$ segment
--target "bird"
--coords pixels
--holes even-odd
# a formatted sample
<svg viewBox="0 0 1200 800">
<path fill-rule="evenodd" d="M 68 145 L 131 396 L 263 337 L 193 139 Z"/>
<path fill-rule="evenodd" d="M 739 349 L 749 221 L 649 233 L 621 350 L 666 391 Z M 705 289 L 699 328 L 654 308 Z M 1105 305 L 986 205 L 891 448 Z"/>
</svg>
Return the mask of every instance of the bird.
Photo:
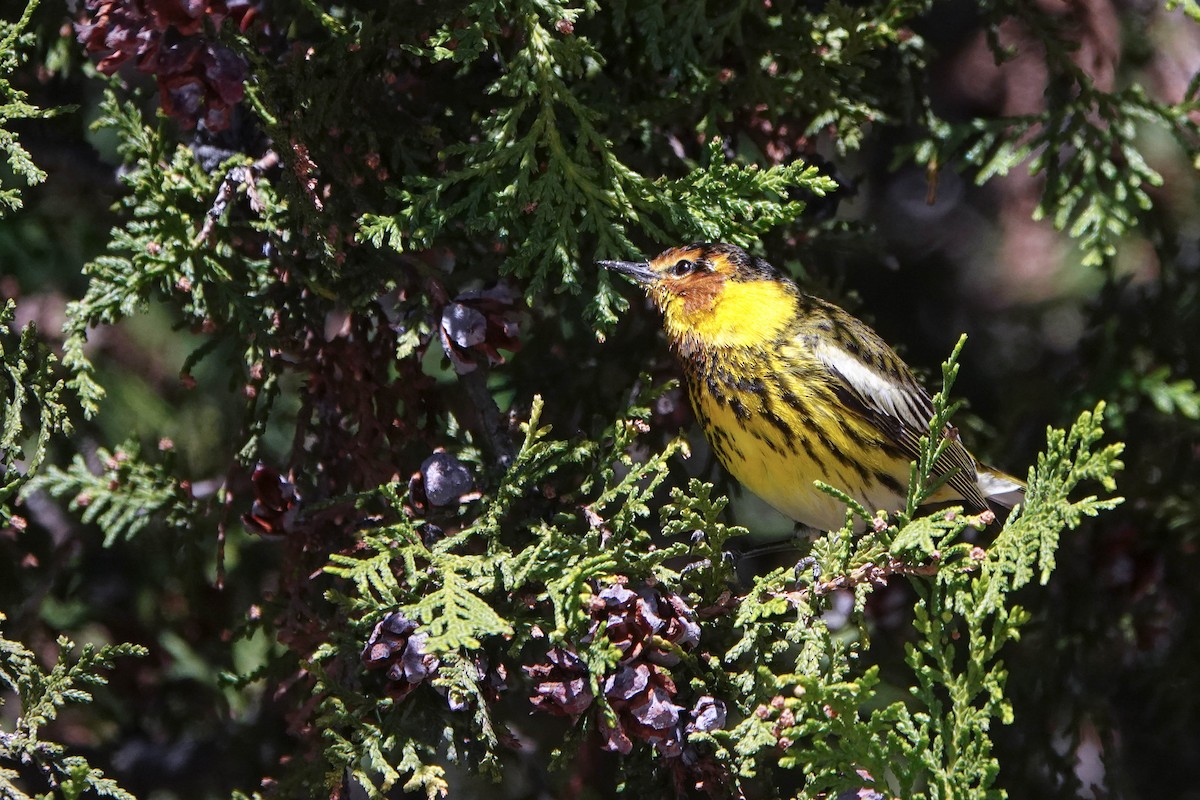
<svg viewBox="0 0 1200 800">
<path fill-rule="evenodd" d="M 736 480 L 777 510 L 809 529 L 839 530 L 848 519 L 845 504 L 814 485 L 818 480 L 843 491 L 870 512 L 903 509 L 913 462 L 934 415 L 933 401 L 902 359 L 876 332 L 839 306 L 803 292 L 797 284 L 765 260 L 727 243 L 696 243 L 669 248 L 648 262 L 598 261 L 597 265 L 630 278 L 641 286 L 661 313 L 666 336 L 681 365 L 691 405 L 715 454 Z M 948 424 L 942 432 L 947 444 L 933 468 L 945 480 L 928 502 L 957 503 L 982 513 L 990 503 L 1010 508 L 1024 496 L 1022 481 L 978 462 L 961 443 L 957 430 Z M 856 530 L 865 528 L 866 520 L 855 520 Z"/>
</svg>

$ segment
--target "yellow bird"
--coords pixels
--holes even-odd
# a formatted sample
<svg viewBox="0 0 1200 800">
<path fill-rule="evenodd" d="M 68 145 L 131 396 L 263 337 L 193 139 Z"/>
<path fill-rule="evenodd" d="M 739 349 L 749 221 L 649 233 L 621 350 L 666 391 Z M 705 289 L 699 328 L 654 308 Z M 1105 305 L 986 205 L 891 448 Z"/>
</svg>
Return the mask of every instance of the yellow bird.
<svg viewBox="0 0 1200 800">
<path fill-rule="evenodd" d="M 736 246 L 718 243 L 698 243 L 669 249 L 649 262 L 601 261 L 600 266 L 627 275 L 642 286 L 663 315 L 665 332 L 683 367 L 692 406 L 714 451 L 736 480 L 784 514 L 809 527 L 830 531 L 844 525 L 846 506 L 813 485 L 817 479 L 842 490 L 871 511 L 903 508 L 912 462 L 933 415 L 931 399 L 902 360 L 874 331 L 839 307 L 806 294 L 776 268 Z M 950 441 L 935 469 L 948 478 L 930 502 L 957 502 L 982 511 L 989 501 L 1008 508 L 1023 497 L 1024 485 L 1016 479 L 978 463 L 958 440 L 956 429 L 948 426 L 942 433 Z"/>
</svg>

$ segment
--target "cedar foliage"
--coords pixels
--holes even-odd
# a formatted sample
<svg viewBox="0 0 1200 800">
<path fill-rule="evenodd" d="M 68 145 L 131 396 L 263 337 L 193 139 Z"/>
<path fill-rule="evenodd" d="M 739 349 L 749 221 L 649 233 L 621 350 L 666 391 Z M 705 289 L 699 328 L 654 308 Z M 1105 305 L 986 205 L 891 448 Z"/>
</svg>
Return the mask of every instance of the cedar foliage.
<svg viewBox="0 0 1200 800">
<path fill-rule="evenodd" d="M 242 3 L 110 3 L 87 1 L 76 33 L 100 66 L 59 30 L 62 9 L 34 8 L 2 28 L 0 144 L 21 184 L 46 177 L 13 131 L 62 111 L 32 104 L 9 76 L 26 74 L 23 52 L 92 93 L 93 141 L 111 141 L 119 165 L 115 225 L 82 270 L 87 285 L 66 308 L 59 364 L 32 326 L 15 333 L 10 302 L 2 321 L 5 406 L 0 514 L 17 554 L 41 551 L 83 594 L 59 590 L 42 610 L 24 603 L 16 640 L 0 639 L 6 715 L 0 734 L 0 786 L 14 797 L 129 796 L 165 788 L 182 796 L 558 795 L 974 798 L 1075 793 L 1080 776 L 1052 739 L 1072 753 L 1099 715 L 1083 703 L 1050 703 L 1018 640 L 1027 629 L 1063 650 L 1080 631 L 1145 624 L 1139 608 L 1102 604 L 1071 619 L 1057 618 L 1053 599 L 1077 587 L 1092 516 L 1116 520 L 1091 531 L 1164 531 L 1184 555 L 1197 513 L 1194 443 L 1200 398 L 1187 372 L 1197 364 L 1194 265 L 1146 137 L 1166 134 L 1189 167 L 1200 156 L 1194 79 L 1182 100 L 1161 100 L 1135 82 L 1108 90 L 1079 65 L 1074 21 L 1021 2 L 986 2 L 974 10 L 1000 62 L 1013 57 L 995 32 L 1015 20 L 1046 67 L 1045 110 L 1016 116 L 948 113 L 931 92 L 940 5 L 922 2 L 588 3 L 530 0 L 400 4 Z M 848 508 L 846 528 L 795 540 L 789 556 L 766 565 L 737 555 L 762 521 L 698 455 L 654 319 L 593 260 L 643 257 L 670 243 L 719 239 L 752 248 L 855 305 L 825 263 L 884 261 L 887 245 L 874 230 L 837 213 L 873 160 L 921 168 L 934 192 L 939 176 L 959 174 L 984 184 L 1026 169 L 1042 178 L 1037 212 L 1077 245 L 1078 260 L 1099 285 L 1076 360 L 1042 365 L 1082 385 L 1083 402 L 1033 380 L 1037 442 L 1028 444 L 1028 501 L 999 524 L 957 508 L 922 508 L 945 420 L 964 412 L 950 397 L 961 363 L 989 360 L 987 348 L 952 349 L 905 509 Z M 102 758 L 124 740 L 150 752 L 119 786 L 53 737 L 52 719 L 116 663 L 119 679 L 90 719 Z M 149 317 L 180 383 L 138 402 L 131 362 L 95 339 Z M 47 507 L 53 500 L 77 518 L 64 535 L 120 577 L 119 602 L 88 591 L 100 571 L 69 559 Z M 208 783 L 151 771 L 185 735 L 207 742 Z M 1135 450 L 1134 504 L 1113 496 L 1123 448 L 1103 432 L 1105 420 L 1159 448 Z M 1138 287 L 1121 277 L 1121 246 L 1140 231 L 1162 271 Z M 909 271 L 914 285 L 894 312 L 904 321 L 947 300 Z M 1114 726 L 1108 740 L 1107 789 L 1128 792 Z M 52 628 L 108 640 L 70 660 L 68 640 L 49 646 Z M 21 189 L 3 189 L 3 211 L 21 209 Z M 887 624 L 883 607 L 900 599 L 902 624 Z M 1050 675 L 1092 683 L 1064 666 Z"/>
</svg>

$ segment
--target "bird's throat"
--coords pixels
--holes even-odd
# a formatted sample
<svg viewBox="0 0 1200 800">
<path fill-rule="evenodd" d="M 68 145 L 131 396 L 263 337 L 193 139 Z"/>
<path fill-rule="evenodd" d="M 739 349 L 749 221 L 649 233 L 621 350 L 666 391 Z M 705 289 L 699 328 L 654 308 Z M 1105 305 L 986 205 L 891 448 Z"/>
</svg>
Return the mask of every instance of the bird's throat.
<svg viewBox="0 0 1200 800">
<path fill-rule="evenodd" d="M 678 349 L 709 348 L 754 347 L 776 341 L 795 316 L 796 296 L 792 287 L 777 281 L 730 281 L 721 281 L 697 291 L 665 297 L 659 303 L 664 315 L 665 330 Z"/>
</svg>

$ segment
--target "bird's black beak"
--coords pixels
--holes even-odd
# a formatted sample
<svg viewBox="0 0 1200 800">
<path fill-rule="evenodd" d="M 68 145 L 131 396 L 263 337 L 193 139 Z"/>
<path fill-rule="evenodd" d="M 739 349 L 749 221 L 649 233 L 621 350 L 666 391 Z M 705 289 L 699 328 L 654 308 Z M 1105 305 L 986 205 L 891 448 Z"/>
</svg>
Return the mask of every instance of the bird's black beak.
<svg viewBox="0 0 1200 800">
<path fill-rule="evenodd" d="M 598 261 L 597 264 L 602 267 L 629 276 L 640 284 L 649 284 L 657 280 L 659 276 L 650 266 L 648 262 L 604 261 Z"/>
</svg>

